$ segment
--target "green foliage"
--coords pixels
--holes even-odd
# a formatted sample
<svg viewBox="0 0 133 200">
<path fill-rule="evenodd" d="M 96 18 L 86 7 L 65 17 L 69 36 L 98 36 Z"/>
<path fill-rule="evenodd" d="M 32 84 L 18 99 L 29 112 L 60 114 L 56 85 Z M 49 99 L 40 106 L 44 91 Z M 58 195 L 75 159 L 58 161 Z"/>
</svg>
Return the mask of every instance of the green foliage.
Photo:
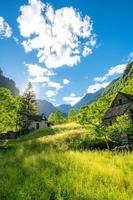
<svg viewBox="0 0 133 200">
<path fill-rule="evenodd" d="M 88 122 L 88 117 L 87 113 L 88 111 L 88 107 L 86 106 L 84 106 L 80 108 L 80 111 L 78 117 L 78 122 L 82 125 L 86 125 Z"/>
<path fill-rule="evenodd" d="M 48 117 L 48 121 L 54 123 L 55 124 L 59 124 L 64 122 L 65 121 L 63 115 L 63 113 L 59 110 L 56 111 L 50 114 L 49 119 Z"/>
<path fill-rule="evenodd" d="M 5 132 L 9 131 L 16 130 L 17 122 L 17 105 L 14 97 L 12 96 L 11 91 L 5 88 L 0 88 L 0 132 Z"/>
<path fill-rule="evenodd" d="M 36 113 L 37 110 L 35 97 L 32 89 L 32 85 L 29 83 L 28 87 L 25 92 L 24 95 L 25 96 L 20 97 L 22 96 L 13 97 L 10 90 L 9 90 L 5 88 L 0 88 L 0 132 L 14 131 L 26 128 L 29 126 L 30 122 L 27 122 L 26 117 L 27 115 Z"/>
<path fill-rule="evenodd" d="M 74 122 L 75 121 L 76 122 L 78 118 L 78 110 L 76 109 L 70 109 L 68 113 L 68 121 L 70 122 Z"/>
<path fill-rule="evenodd" d="M 116 120 L 116 121 L 113 125 L 109 127 L 109 131 L 113 134 L 113 133 L 117 133 L 121 134 L 128 133 L 132 132 L 133 134 L 132 130 L 133 132 L 133 126 L 130 121 L 128 115 L 125 114 L 125 115 L 117 117 Z"/>
</svg>

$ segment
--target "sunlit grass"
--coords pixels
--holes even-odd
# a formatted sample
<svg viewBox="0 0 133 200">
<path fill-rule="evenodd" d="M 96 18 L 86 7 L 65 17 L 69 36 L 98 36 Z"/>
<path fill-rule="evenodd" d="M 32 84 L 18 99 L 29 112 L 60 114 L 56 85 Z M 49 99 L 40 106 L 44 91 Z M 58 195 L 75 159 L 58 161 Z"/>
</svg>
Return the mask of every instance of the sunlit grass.
<svg viewBox="0 0 133 200">
<path fill-rule="evenodd" d="M 10 149 L 5 149 L 0 151 L 0 200 L 77 200 L 132 200 L 133 194 L 133 153 L 120 153 L 104 151 L 63 151 L 60 148 L 54 149 L 53 143 L 58 143 L 58 139 L 63 144 L 65 140 L 60 138 L 70 137 L 74 134 L 84 134 L 84 130 L 81 126 L 74 124 L 69 124 L 65 125 L 54 126 L 53 129 L 44 130 L 40 130 L 23 137 L 15 142 L 11 143 Z M 48 137 L 48 131 L 50 135 Z"/>
</svg>

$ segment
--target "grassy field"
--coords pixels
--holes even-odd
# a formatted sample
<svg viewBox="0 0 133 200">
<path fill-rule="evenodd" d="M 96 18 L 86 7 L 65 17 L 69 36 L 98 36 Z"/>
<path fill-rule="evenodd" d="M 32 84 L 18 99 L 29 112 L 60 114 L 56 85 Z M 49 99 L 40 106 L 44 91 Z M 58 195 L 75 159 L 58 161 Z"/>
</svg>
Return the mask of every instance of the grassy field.
<svg viewBox="0 0 133 200">
<path fill-rule="evenodd" d="M 68 124 L 64 125 L 59 125 L 52 128 L 54 129 L 48 129 L 35 131 L 14 141 L 8 143 L 6 148 L 0 150 L 0 200 L 133 200 L 133 153 L 119 153 L 104 151 L 73 151 L 68 148 L 67 140 L 70 143 L 70 138 L 74 138 L 83 137 L 87 134 L 85 129 L 76 124 Z"/>
</svg>

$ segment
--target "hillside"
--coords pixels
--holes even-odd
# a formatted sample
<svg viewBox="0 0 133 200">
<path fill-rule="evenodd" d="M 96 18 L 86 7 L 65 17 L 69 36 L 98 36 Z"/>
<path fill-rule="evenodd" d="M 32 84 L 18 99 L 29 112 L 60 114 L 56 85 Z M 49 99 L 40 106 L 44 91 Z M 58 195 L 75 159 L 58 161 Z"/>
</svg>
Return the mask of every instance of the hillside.
<svg viewBox="0 0 133 200">
<path fill-rule="evenodd" d="M 112 82 L 104 91 L 102 95 L 103 97 L 107 95 L 109 95 L 107 96 L 113 95 L 120 91 L 123 92 L 131 94 L 133 94 L 133 62 L 132 62 L 128 64 L 122 76 L 119 78 L 113 81 Z"/>
<path fill-rule="evenodd" d="M 84 106 L 88 105 L 94 101 L 101 95 L 104 90 L 105 89 L 100 89 L 100 90 L 94 93 L 89 93 L 84 96 L 80 101 L 73 106 L 73 107 L 78 109 L 82 106 Z"/>
<path fill-rule="evenodd" d="M 44 130 L 35 131 L 15 141 L 10 141 L 5 150 L 4 149 L 0 151 L 0 199 L 25 200 L 29 200 L 33 199 L 40 200 L 62 200 L 69 199 L 75 200 L 80 199 L 84 200 L 89 199 L 106 200 L 104 199 L 113 200 L 127 200 L 132 199 L 133 193 L 132 187 L 133 183 L 133 173 L 132 169 L 133 163 L 133 154 L 131 153 L 126 154 L 122 153 L 117 154 L 112 152 L 94 151 L 67 151 L 65 141 L 69 141 L 68 136 L 72 138 L 75 135 L 84 135 L 84 130 L 80 125 L 74 124 L 67 124 L 65 125 L 59 125 L 52 128 L 54 129 L 49 128 Z"/>
<path fill-rule="evenodd" d="M 67 114 L 68 113 L 70 109 L 74 108 L 75 109 L 80 109 L 80 107 L 88 105 L 93 102 L 101 95 L 104 90 L 105 89 L 102 89 L 94 93 L 89 93 L 85 95 L 82 99 L 73 106 L 72 106 L 68 104 L 63 104 L 58 106 L 57 109 L 61 110 L 64 114 Z"/>
<path fill-rule="evenodd" d="M 87 121 L 95 119 L 99 119 L 101 120 L 104 114 L 110 106 L 113 100 L 117 94 L 119 92 L 123 92 L 128 94 L 132 94 L 133 96 L 133 62 L 132 62 L 128 64 L 124 72 L 121 76 L 121 77 L 113 81 L 105 89 L 99 98 L 94 102 L 88 106 L 86 110 L 85 117 L 88 116 Z"/>
<path fill-rule="evenodd" d="M 63 113 L 67 114 L 68 112 L 72 107 L 71 105 L 67 104 L 62 104 L 58 106 L 57 109 L 62 111 Z"/>
<path fill-rule="evenodd" d="M 12 92 L 13 96 L 18 96 L 19 95 L 19 91 L 16 87 L 16 86 L 15 82 L 11 79 L 7 78 L 9 77 L 4 76 L 2 71 L 0 68 L 0 87 L 3 87 L 8 89 Z"/>
<path fill-rule="evenodd" d="M 56 111 L 56 107 L 53 106 L 53 104 L 45 100 L 37 100 L 37 101 L 39 112 L 41 115 L 43 113 L 48 117 L 51 113 Z"/>
<path fill-rule="evenodd" d="M 101 110 L 101 115 L 102 117 L 104 113 L 111 103 L 115 96 L 119 91 L 124 92 L 131 94 L 133 94 L 133 62 L 132 62 L 128 64 L 126 69 L 122 76 L 117 79 L 112 81 L 105 89 L 102 89 L 93 94 L 89 93 L 84 96 L 80 101 L 73 106 L 66 104 L 59 105 L 58 107 L 54 107 L 52 104 L 45 100 L 38 100 L 39 109 L 40 113 L 44 112 L 46 115 L 47 117 L 51 112 L 55 112 L 57 108 L 58 109 L 61 110 L 64 114 L 65 117 L 66 115 L 71 108 L 75 108 L 78 109 L 83 106 L 95 107 L 95 105 L 102 105 L 104 104 L 103 108 Z"/>
</svg>

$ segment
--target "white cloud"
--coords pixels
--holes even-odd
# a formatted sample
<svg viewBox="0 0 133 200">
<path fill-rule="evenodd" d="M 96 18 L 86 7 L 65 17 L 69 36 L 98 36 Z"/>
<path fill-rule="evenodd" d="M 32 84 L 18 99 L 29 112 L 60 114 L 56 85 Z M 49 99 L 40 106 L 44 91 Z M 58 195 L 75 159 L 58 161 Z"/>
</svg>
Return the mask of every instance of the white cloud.
<svg viewBox="0 0 133 200">
<path fill-rule="evenodd" d="M 67 79 L 64 79 L 63 82 L 64 85 L 66 85 L 70 83 L 71 82 Z"/>
<path fill-rule="evenodd" d="M 117 65 L 113 67 L 111 67 L 105 75 L 100 77 L 95 77 L 94 80 L 96 82 L 102 82 L 106 80 L 110 77 L 115 75 L 119 75 L 123 73 L 126 67 L 126 64 L 119 64 L 121 65 Z"/>
<path fill-rule="evenodd" d="M 87 93 L 92 93 L 96 92 L 101 89 L 107 87 L 110 83 L 110 81 L 108 81 L 109 78 L 115 75 L 119 75 L 123 73 L 126 67 L 126 64 L 119 64 L 121 65 L 117 65 L 113 67 L 111 67 L 105 75 L 100 77 L 95 77 L 94 80 L 96 83 L 92 85 L 89 86 L 87 90 Z"/>
<path fill-rule="evenodd" d="M 30 83 L 31 82 L 35 82 L 38 83 L 41 82 L 39 83 L 44 82 L 49 82 L 49 77 L 41 76 L 37 76 L 33 78 L 29 78 Z"/>
<path fill-rule="evenodd" d="M 92 48 L 96 43 L 95 37 L 93 33 L 92 22 L 89 16 L 82 17 L 78 11 L 71 7 L 66 7 L 59 9 L 55 10 L 52 6 L 48 4 L 44 4 L 41 0 L 29 0 L 28 5 L 24 5 L 20 7 L 21 14 L 17 20 L 19 25 L 20 33 L 25 39 L 22 43 L 24 47 L 26 52 L 30 52 L 37 49 L 37 56 L 40 62 L 44 63 L 48 68 L 57 68 L 65 65 L 69 66 L 73 66 L 80 62 L 80 58 L 82 55 L 85 56 L 92 53 Z"/>
<path fill-rule="evenodd" d="M 126 67 L 126 64 L 121 64 L 114 67 L 111 67 L 108 72 L 106 76 L 109 76 L 107 77 L 112 76 L 116 74 L 122 74 L 124 71 Z"/>
<path fill-rule="evenodd" d="M 43 76 L 43 75 L 47 76 L 51 76 L 55 75 L 53 71 L 49 70 L 50 69 L 43 68 L 35 64 L 25 64 L 28 68 L 29 75 L 32 76 L 36 76 L 34 77 L 39 76 Z"/>
<path fill-rule="evenodd" d="M 77 96 L 73 93 L 71 93 L 70 96 L 64 97 L 63 96 L 63 100 L 68 104 L 71 104 L 72 106 L 77 103 L 77 102 L 81 100 L 82 97 Z"/>
<path fill-rule="evenodd" d="M 71 97 L 76 97 L 76 94 L 75 93 L 71 93 L 70 96 Z"/>
<path fill-rule="evenodd" d="M 48 98 L 54 96 L 56 96 L 57 92 L 57 91 L 48 90 L 45 94 L 46 94 L 46 98 L 47 96 Z"/>
<path fill-rule="evenodd" d="M 36 64 L 26 64 L 25 62 L 25 65 L 27 68 L 29 75 L 30 76 L 29 81 L 34 82 L 39 82 L 37 83 L 42 82 L 47 82 L 48 84 L 49 80 L 50 82 L 49 77 L 55 75 L 54 72 L 46 68 L 43 68 Z M 44 87 L 44 84 L 43 85 Z"/>
<path fill-rule="evenodd" d="M 103 88 L 107 87 L 110 83 L 111 82 L 104 82 L 102 83 L 96 83 L 92 85 L 89 86 L 87 90 L 87 93 L 94 93 Z"/>
<path fill-rule="evenodd" d="M 57 99 L 52 98 L 48 99 L 51 101 L 55 101 Z"/>
<path fill-rule="evenodd" d="M 58 90 L 60 89 L 64 87 L 60 85 L 62 84 L 50 81 L 49 83 L 48 81 L 48 86 L 51 87 L 56 88 L 54 89 Z"/>
<path fill-rule="evenodd" d="M 102 82 L 106 80 L 108 78 L 105 76 L 101 77 L 95 77 L 94 80 L 96 82 Z"/>
<path fill-rule="evenodd" d="M 4 38 L 8 38 L 12 36 L 12 30 L 8 23 L 4 20 L 4 18 L 0 16 L 0 39 Z"/>
</svg>

